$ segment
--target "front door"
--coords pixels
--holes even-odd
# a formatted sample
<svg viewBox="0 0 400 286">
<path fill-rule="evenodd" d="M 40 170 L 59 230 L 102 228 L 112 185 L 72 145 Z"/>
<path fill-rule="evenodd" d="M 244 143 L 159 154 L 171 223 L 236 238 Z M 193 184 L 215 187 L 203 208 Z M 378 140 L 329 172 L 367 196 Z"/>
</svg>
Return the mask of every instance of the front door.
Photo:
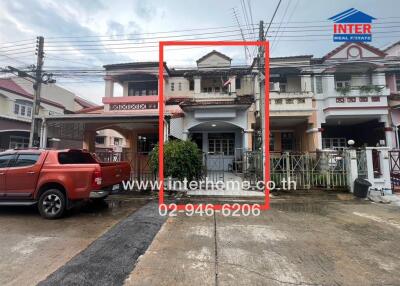
<svg viewBox="0 0 400 286">
<path fill-rule="evenodd" d="M 6 192 L 6 176 L 8 168 L 10 161 L 14 158 L 14 154 L 3 154 L 5 155 L 0 155 L 0 199 L 5 196 Z"/>
<path fill-rule="evenodd" d="M 7 198 L 30 198 L 35 190 L 37 181 L 41 167 L 41 163 L 39 161 L 40 153 L 36 153 L 32 154 L 19 154 L 10 166 L 6 174 L 6 182 Z"/>
</svg>

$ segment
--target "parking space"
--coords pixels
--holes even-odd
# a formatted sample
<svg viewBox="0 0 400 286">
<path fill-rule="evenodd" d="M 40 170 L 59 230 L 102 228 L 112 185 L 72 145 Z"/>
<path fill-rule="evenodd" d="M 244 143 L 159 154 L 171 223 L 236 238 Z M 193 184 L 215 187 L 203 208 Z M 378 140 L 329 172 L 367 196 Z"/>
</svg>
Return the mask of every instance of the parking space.
<svg viewBox="0 0 400 286">
<path fill-rule="evenodd" d="M 0 207 L 0 258 L 0 285 L 34 285 L 44 279 L 72 258 L 117 223 L 148 202 L 151 198 L 144 196 L 114 196 L 108 198 L 106 204 L 84 204 L 69 212 L 67 216 L 59 220 L 46 220 L 42 218 L 34 207 Z"/>
</svg>

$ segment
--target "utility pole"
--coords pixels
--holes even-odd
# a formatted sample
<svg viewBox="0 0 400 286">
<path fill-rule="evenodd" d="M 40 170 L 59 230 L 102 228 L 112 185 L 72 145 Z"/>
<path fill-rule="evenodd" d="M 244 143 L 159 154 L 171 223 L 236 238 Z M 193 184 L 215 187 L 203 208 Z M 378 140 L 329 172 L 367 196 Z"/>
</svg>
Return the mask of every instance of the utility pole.
<svg viewBox="0 0 400 286">
<path fill-rule="evenodd" d="M 32 113 L 31 128 L 29 142 L 29 147 L 37 147 L 38 137 L 38 123 L 37 119 L 39 114 L 40 106 L 40 99 L 42 79 L 42 72 L 44 53 L 44 38 L 40 35 L 37 39 L 37 49 L 36 47 L 37 62 L 35 74 L 35 81 L 33 84 L 34 93 L 33 98 L 33 104 Z"/>
<path fill-rule="evenodd" d="M 264 144 L 265 130 L 265 116 L 264 111 L 265 99 L 263 95 L 265 94 L 263 80 L 268 80 L 270 79 L 266 79 L 262 72 L 263 72 L 264 68 L 265 60 L 264 56 L 265 54 L 264 46 L 260 44 L 258 51 L 258 70 L 259 92 L 260 108 L 261 130 L 261 147 L 262 159 L 263 163 L 262 165 L 264 169 L 266 157 L 264 146 Z M 259 41 L 265 41 L 264 30 L 264 22 L 260 20 L 259 27 Z M 264 170 L 263 173 L 264 175 Z"/>
<path fill-rule="evenodd" d="M 12 73 L 19 77 L 24 78 L 33 83 L 34 94 L 33 95 L 33 102 L 31 122 L 31 126 L 29 142 L 29 147 L 38 147 L 39 139 L 38 141 L 39 133 L 39 113 L 40 109 L 41 87 L 42 84 L 54 83 L 57 81 L 52 78 L 54 74 L 50 73 L 43 72 L 44 44 L 44 38 L 40 36 L 37 39 L 36 56 L 37 54 L 37 67 L 33 66 L 33 70 L 28 72 L 22 70 L 8 65 L 8 70 L 4 69 L 4 71 Z M 34 72 L 34 75 L 31 75 L 32 72 Z"/>
</svg>

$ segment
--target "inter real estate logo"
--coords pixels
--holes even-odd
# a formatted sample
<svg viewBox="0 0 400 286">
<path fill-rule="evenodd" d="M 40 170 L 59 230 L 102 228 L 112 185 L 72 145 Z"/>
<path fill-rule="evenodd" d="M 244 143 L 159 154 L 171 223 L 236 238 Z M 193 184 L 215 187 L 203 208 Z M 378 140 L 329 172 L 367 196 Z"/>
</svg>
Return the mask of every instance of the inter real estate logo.
<svg viewBox="0 0 400 286">
<path fill-rule="evenodd" d="M 333 32 L 333 42 L 372 42 L 372 27 L 371 22 L 377 19 L 356 9 L 351 8 L 328 19 L 334 21 Z"/>
</svg>

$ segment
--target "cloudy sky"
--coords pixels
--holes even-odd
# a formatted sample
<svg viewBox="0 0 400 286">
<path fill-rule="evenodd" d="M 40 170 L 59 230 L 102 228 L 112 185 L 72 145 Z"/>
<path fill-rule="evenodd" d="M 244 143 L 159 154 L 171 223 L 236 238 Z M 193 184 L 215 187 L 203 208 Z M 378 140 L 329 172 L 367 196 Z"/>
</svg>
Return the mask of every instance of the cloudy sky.
<svg viewBox="0 0 400 286">
<path fill-rule="evenodd" d="M 157 41 L 174 39 L 229 40 L 254 39 L 258 33 L 257 27 L 251 23 L 258 24 L 260 20 L 269 23 L 279 0 L 232 0 L 228 1 L 202 0 L 156 0 L 152 1 L 136 0 L 66 0 L 62 1 L 48 0 L 1 0 L 0 5 L 0 67 L 11 65 L 23 68 L 35 63 L 34 49 L 36 36 L 40 35 L 45 37 L 45 69 L 58 74 L 56 78 L 59 84 L 85 98 L 100 104 L 104 91 L 104 87 L 100 71 L 103 64 L 137 61 L 158 60 Z M 271 43 L 271 56 L 282 56 L 312 54 L 316 57 L 322 56 L 337 46 L 331 39 L 331 23 L 326 19 L 349 8 L 356 8 L 377 18 L 373 28 L 373 45 L 380 48 L 400 39 L 400 0 L 340 0 L 332 1 L 310 0 L 282 0 L 281 4 L 269 32 L 269 39 Z M 213 48 L 170 48 L 166 54 L 166 60 L 169 66 L 184 67 L 194 65 L 194 61 Z M 232 58 L 235 65 L 241 65 L 249 62 L 255 51 L 251 49 L 246 51 L 242 48 L 217 48 Z M 82 69 L 91 71 L 86 74 L 75 72 Z"/>
</svg>

